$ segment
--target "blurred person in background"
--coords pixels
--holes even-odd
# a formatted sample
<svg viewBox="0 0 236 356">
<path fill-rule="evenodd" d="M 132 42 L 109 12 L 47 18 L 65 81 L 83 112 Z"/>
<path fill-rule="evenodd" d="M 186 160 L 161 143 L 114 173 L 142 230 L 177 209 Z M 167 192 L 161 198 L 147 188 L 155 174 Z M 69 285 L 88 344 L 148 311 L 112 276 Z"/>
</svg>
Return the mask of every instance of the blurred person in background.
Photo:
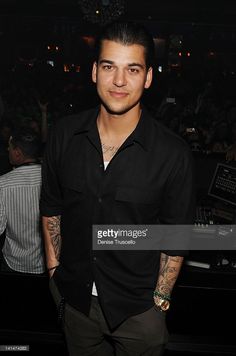
<svg viewBox="0 0 236 356">
<path fill-rule="evenodd" d="M 5 233 L 5 239 L 2 251 L 1 271 L 6 272 L 12 272 L 42 274 L 45 270 L 44 251 L 41 234 L 41 227 L 39 211 L 39 202 L 41 186 L 41 166 L 38 159 L 41 155 L 41 141 L 40 137 L 34 130 L 25 127 L 21 127 L 12 131 L 9 141 L 9 160 L 14 169 L 8 173 L 0 176 L 0 234 Z"/>
</svg>

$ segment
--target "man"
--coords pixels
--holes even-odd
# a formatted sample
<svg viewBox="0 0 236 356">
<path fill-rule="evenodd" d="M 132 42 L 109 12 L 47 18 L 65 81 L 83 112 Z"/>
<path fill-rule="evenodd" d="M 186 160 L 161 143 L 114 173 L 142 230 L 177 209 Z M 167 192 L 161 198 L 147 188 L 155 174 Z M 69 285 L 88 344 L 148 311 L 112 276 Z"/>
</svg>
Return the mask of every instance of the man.
<svg viewBox="0 0 236 356">
<path fill-rule="evenodd" d="M 24 128 L 19 128 L 14 131 L 9 141 L 9 157 L 10 163 L 16 168 L 8 173 L 0 177 L 0 235 L 5 231 L 5 239 L 2 252 L 3 256 L 1 266 L 1 270 L 7 272 L 29 273 L 40 274 L 45 272 L 44 252 L 40 227 L 39 202 L 41 186 L 41 166 L 37 160 L 41 152 L 41 142 L 39 137 L 34 131 Z"/>
<path fill-rule="evenodd" d="M 190 153 L 184 142 L 152 119 L 140 102 L 143 91 L 151 86 L 153 72 L 152 63 L 154 48 L 152 37 L 143 27 L 137 24 L 119 22 L 107 26 L 103 31 L 98 42 L 98 56 L 92 70 L 92 78 L 101 101 L 100 107 L 62 120 L 53 129 L 45 152 L 43 171 L 43 182 L 41 206 L 45 239 L 45 247 L 50 278 L 50 287 L 60 313 L 64 318 L 63 324 L 70 355 L 89 355 L 106 356 L 115 354 L 119 356 L 161 355 L 167 339 L 165 320 L 165 311 L 169 306 L 171 292 L 181 267 L 184 253 L 176 251 L 96 251 L 92 249 L 92 224 L 187 224 L 192 222 L 192 174 Z M 65 310 L 61 309 L 65 300 Z"/>
</svg>

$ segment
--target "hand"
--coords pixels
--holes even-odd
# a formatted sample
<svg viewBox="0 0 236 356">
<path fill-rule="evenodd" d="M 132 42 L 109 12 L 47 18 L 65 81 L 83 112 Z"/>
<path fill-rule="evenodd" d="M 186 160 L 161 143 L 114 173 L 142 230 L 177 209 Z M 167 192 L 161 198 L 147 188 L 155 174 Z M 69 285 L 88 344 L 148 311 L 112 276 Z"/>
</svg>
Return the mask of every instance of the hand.
<svg viewBox="0 0 236 356">
<path fill-rule="evenodd" d="M 49 277 L 51 279 L 55 271 L 58 266 L 59 265 L 52 267 L 48 269 Z"/>
<path fill-rule="evenodd" d="M 42 113 L 47 113 L 47 110 L 48 102 L 44 103 L 40 102 L 40 100 L 38 100 L 38 104 Z"/>
<path fill-rule="evenodd" d="M 55 268 L 54 270 L 48 271 L 49 275 L 49 279 L 51 279 L 52 278 L 55 271 Z"/>
</svg>

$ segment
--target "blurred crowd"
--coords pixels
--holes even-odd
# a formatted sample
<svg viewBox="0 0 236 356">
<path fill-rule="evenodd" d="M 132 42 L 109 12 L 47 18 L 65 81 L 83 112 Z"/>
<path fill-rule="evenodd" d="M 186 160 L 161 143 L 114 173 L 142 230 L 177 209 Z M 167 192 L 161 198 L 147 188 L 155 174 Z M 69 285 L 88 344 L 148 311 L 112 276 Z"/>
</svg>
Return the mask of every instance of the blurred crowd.
<svg viewBox="0 0 236 356">
<path fill-rule="evenodd" d="M 67 73 L 52 71 L 52 66 L 30 68 L 25 65 L 0 74 L 0 181 L 2 193 L 0 211 L 0 232 L 5 239 L 0 239 L 0 248 L 3 243 L 3 257 L 0 251 L 0 270 L 9 272 L 16 271 L 20 273 L 44 273 L 44 254 L 41 244 L 41 235 L 40 224 L 35 224 L 39 219 L 39 195 L 41 180 L 41 165 L 43 150 L 49 130 L 53 130 L 54 123 L 61 117 L 76 113 L 99 104 L 95 88 L 88 74 L 81 77 L 81 73 Z M 186 141 L 193 152 L 205 155 L 218 154 L 223 154 L 226 160 L 236 160 L 236 93 L 234 89 L 236 80 L 236 76 L 231 72 L 211 75 L 202 71 L 198 72 L 192 69 L 188 72 L 167 70 L 156 74 L 151 88 L 145 92 L 143 101 L 156 119 Z M 16 225 L 16 236 L 20 237 L 22 233 L 21 228 L 28 227 L 32 236 L 30 240 L 35 253 L 40 257 L 40 264 L 35 267 L 34 263 L 36 259 L 29 258 L 27 241 L 26 245 L 22 248 L 25 255 L 24 260 L 20 257 L 22 253 L 21 249 L 9 249 L 9 242 L 16 239 L 11 235 Z M 33 150 L 33 140 L 37 135 L 40 146 L 40 156 L 36 158 L 25 149 Z M 15 200 L 9 199 L 8 190 L 12 193 L 15 188 Z M 25 198 L 27 181 L 31 198 Z M 15 223 L 15 219 L 23 222 L 19 226 Z M 27 216 L 22 216 L 22 212 L 28 209 Z M 32 235 L 31 226 L 36 226 Z M 9 214 L 5 213 L 7 205 Z"/>
<path fill-rule="evenodd" d="M 224 154 L 227 160 L 236 159 L 236 100 L 235 89 L 236 79 L 233 72 L 229 74 L 223 73 L 215 77 L 195 81 L 191 80 L 191 76 L 188 77 L 177 74 L 166 89 L 166 93 L 159 105 L 152 109 L 157 120 L 161 122 L 186 140 L 194 152 L 200 152 L 205 154 L 220 153 Z"/>
<path fill-rule="evenodd" d="M 154 117 L 186 140 L 193 151 L 207 154 L 216 153 L 224 153 L 227 160 L 236 159 L 236 93 L 234 89 L 236 80 L 236 76 L 231 72 L 222 72 L 216 75 L 208 76 L 204 71 L 196 73 L 193 69 L 187 72 L 180 72 L 166 71 L 155 76 L 152 88 L 145 95 L 144 102 L 152 112 Z M 81 73 L 53 73 L 52 67 L 48 65 L 43 68 L 35 68 L 21 67 L 2 74 L 0 84 L 0 143 L 1 175 L 7 171 L 7 160 L 6 156 L 8 142 L 12 128 L 17 126 L 30 127 L 41 133 L 42 140 L 45 144 L 48 130 L 59 117 L 72 114 L 96 105 L 98 101 L 94 87 L 88 74 L 82 77 Z"/>
</svg>

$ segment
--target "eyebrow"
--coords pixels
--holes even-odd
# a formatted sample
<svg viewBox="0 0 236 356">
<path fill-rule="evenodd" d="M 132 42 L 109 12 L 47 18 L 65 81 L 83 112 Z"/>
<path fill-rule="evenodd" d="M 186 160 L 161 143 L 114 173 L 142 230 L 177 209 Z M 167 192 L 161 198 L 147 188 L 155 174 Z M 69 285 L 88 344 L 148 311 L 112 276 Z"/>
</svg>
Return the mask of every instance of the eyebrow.
<svg viewBox="0 0 236 356">
<path fill-rule="evenodd" d="M 139 67 L 143 69 L 145 69 L 145 65 L 143 65 L 139 63 L 133 62 L 134 63 L 129 63 L 128 66 L 131 67 L 135 67 L 133 66 Z M 112 65 L 116 62 L 110 60 L 102 59 L 103 60 L 99 60 L 99 64 L 107 63 Z"/>
</svg>

